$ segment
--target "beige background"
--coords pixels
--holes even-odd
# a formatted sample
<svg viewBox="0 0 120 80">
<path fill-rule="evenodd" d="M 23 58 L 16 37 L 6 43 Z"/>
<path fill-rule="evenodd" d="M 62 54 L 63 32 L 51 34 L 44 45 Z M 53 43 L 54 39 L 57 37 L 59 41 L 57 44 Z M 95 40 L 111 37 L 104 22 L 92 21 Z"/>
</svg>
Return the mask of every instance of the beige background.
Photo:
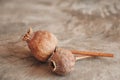
<svg viewBox="0 0 120 80">
<path fill-rule="evenodd" d="M 120 23 L 120 1 L 118 0 L 0 0 L 0 80 L 119 80 L 120 78 Z M 43 64 L 38 61 L 33 57 L 30 54 L 30 52 L 25 42 L 21 41 L 21 36 L 26 32 L 29 27 L 32 27 L 34 31 L 39 30 L 46 30 L 51 32 L 55 34 L 59 40 L 59 47 L 65 47 L 71 49 L 75 49 L 87 51 L 96 51 L 103 52 L 112 53 L 116 56 L 113 59 L 109 58 L 93 58 L 82 60 L 77 62 L 75 66 L 75 70 L 70 74 L 62 77 L 51 73 L 48 67 L 47 68 L 47 64 Z"/>
</svg>

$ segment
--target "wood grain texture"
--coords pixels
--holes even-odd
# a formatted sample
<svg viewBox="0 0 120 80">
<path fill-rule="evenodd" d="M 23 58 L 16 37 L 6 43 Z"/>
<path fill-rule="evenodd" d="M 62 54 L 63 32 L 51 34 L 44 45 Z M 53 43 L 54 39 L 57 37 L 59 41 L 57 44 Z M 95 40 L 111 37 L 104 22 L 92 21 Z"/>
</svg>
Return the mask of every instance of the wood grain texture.
<svg viewBox="0 0 120 80">
<path fill-rule="evenodd" d="M 120 78 L 120 1 L 118 0 L 51 0 L 0 0 L 0 80 L 119 80 Z M 51 32 L 56 35 L 59 41 L 59 45 L 57 46 L 64 47 L 70 49 L 77 49 L 83 51 L 93 51 L 109 53 L 114 53 L 114 56 L 115 55 L 113 59 L 109 58 L 91 58 L 79 61 L 76 63 L 75 70 L 70 74 L 63 77 L 62 77 L 52 74 L 46 64 L 41 63 L 34 58 L 31 54 L 30 50 L 28 48 L 26 43 L 22 41 L 21 40 L 22 35 L 24 35 L 29 28 L 30 27 L 32 27 L 34 31 L 41 30 L 46 30 Z"/>
</svg>

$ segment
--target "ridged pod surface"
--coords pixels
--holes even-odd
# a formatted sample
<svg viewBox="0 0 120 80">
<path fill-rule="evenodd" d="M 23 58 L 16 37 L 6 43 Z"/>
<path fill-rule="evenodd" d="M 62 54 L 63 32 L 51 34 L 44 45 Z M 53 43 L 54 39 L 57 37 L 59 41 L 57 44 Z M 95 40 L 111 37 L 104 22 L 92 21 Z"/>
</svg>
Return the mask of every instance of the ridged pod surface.
<svg viewBox="0 0 120 80">
<path fill-rule="evenodd" d="M 24 40 L 27 42 L 28 46 L 32 53 L 35 57 L 36 58 L 40 61 L 42 62 L 46 62 L 55 49 L 55 48 L 57 45 L 57 40 L 55 36 L 51 33 L 47 31 L 40 31 L 32 32 L 31 28 L 25 35 L 23 39 Z"/>
<path fill-rule="evenodd" d="M 74 70 L 75 61 L 75 57 L 74 56 L 71 52 L 71 51 L 65 49 L 59 48 L 57 48 L 55 52 L 53 54 L 48 61 L 49 63 L 49 67 L 52 71 L 53 72 L 59 75 L 65 75 L 69 73 L 73 70 Z"/>
</svg>

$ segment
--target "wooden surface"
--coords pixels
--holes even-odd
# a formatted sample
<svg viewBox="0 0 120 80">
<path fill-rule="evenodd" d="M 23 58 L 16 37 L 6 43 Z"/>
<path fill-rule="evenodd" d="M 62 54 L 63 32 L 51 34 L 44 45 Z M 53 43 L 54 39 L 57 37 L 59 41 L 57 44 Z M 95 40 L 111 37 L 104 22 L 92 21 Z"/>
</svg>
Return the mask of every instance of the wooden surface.
<svg viewBox="0 0 120 80">
<path fill-rule="evenodd" d="M 119 80 L 120 78 L 120 1 L 118 0 L 51 0 L 0 0 L 0 80 Z M 83 60 L 78 61 L 75 66 L 75 70 L 71 73 L 63 77 L 55 75 L 56 74 L 51 73 L 47 65 L 47 63 L 45 64 L 41 63 L 35 59 L 32 55 L 25 42 L 22 41 L 21 38 L 26 31 L 27 31 L 29 27 L 32 27 L 34 31 L 39 30 L 46 30 L 51 32 L 55 34 L 59 40 L 59 42 L 58 46 L 61 47 L 72 49 L 76 49 L 84 51 L 91 51 L 111 53 L 115 54 L 114 58 L 91 58 Z"/>
</svg>

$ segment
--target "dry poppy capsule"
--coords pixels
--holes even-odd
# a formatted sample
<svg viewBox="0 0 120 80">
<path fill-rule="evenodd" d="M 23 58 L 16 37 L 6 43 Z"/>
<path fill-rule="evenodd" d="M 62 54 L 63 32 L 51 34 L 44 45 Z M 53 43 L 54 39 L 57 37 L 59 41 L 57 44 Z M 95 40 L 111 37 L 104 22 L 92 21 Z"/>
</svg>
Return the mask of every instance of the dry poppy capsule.
<svg viewBox="0 0 120 80">
<path fill-rule="evenodd" d="M 24 35 L 23 40 L 26 41 L 32 53 L 36 58 L 42 62 L 46 62 L 55 49 L 55 48 L 57 45 L 57 40 L 55 36 L 51 33 L 47 31 L 39 31 L 33 32 L 31 28 L 30 28 L 28 32 Z"/>
<path fill-rule="evenodd" d="M 49 67 L 51 71 L 59 75 L 65 75 L 69 73 L 74 70 L 74 66 L 76 61 L 79 60 L 91 57 L 93 56 L 87 56 L 77 55 L 71 54 L 73 53 L 69 50 L 61 48 L 56 48 L 52 55 L 51 56 L 48 61 Z"/>
<path fill-rule="evenodd" d="M 75 61 L 75 57 L 74 56 L 71 52 L 71 51 L 65 49 L 59 48 L 57 48 L 48 61 L 49 66 L 52 71 L 53 72 L 59 75 L 64 75 L 69 73 L 73 70 L 74 70 Z"/>
</svg>

